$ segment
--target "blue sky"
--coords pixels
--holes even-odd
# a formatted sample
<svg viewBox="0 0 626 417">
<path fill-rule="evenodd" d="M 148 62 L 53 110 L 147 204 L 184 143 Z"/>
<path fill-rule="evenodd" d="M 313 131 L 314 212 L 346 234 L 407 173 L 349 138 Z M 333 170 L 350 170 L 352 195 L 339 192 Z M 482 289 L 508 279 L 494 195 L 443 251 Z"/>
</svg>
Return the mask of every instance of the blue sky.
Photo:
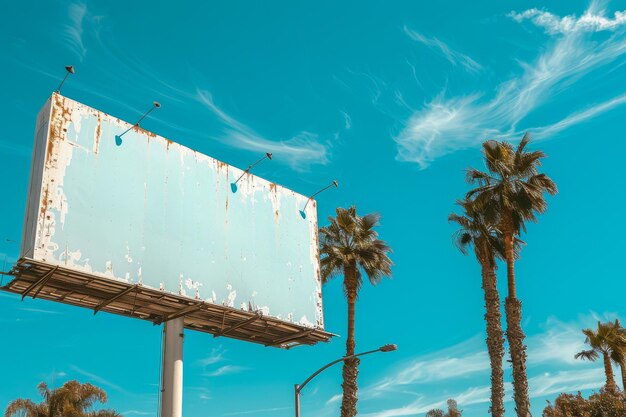
<svg viewBox="0 0 626 417">
<path fill-rule="evenodd" d="M 131 122 L 157 99 L 163 106 L 143 123 L 144 128 L 242 168 L 269 150 L 276 158 L 258 167 L 256 173 L 307 195 L 337 178 L 341 188 L 319 196 L 319 217 L 324 220 L 338 206 L 357 204 L 360 211 L 382 213 L 381 237 L 393 247 L 394 275 L 375 288 L 364 286 L 357 308 L 357 348 L 365 350 L 397 342 L 399 351 L 363 358 L 360 376 L 360 415 L 371 417 L 421 415 L 454 396 L 467 417 L 486 416 L 489 381 L 479 269 L 472 256 L 464 257 L 451 245 L 454 227 L 445 220 L 466 190 L 463 169 L 481 166 L 479 142 L 496 136 L 517 140 L 526 130 L 534 134 L 534 146 L 549 154 L 543 169 L 559 184 L 559 194 L 549 200 L 549 210 L 523 237 L 527 244 L 517 265 L 519 297 L 523 300 L 533 409 L 536 416 L 558 392 L 596 389 L 604 383 L 601 365 L 574 361 L 573 354 L 584 346 L 580 328 L 625 315 L 623 296 L 626 286 L 621 262 L 626 235 L 621 213 L 626 202 L 623 186 L 623 124 L 626 99 L 626 4 L 618 2 L 383 2 L 221 2 L 176 4 L 165 2 L 19 2 L 4 4 L 1 100 L 0 176 L 4 178 L 0 254 L 9 264 L 16 259 L 21 235 L 36 112 L 59 83 L 65 65 L 73 64 L 78 72 L 64 86 L 63 94 Z M 62 305 L 0 293 L 1 357 L 0 406 L 19 396 L 37 397 L 35 386 L 42 380 L 57 386 L 70 379 L 92 382 L 108 390 L 110 406 L 129 416 L 156 416 L 161 329 L 149 323 Z M 185 342 L 185 416 L 251 416 L 268 417 L 292 415 L 292 387 L 321 365 L 343 354 L 345 340 L 284 351 L 187 331 Z M 307 388 L 302 401 L 303 415 L 337 416 L 341 369 L 330 369 Z M 327 330 L 344 334 L 346 309 L 339 280 L 323 288 Z M 507 415 L 513 416 L 510 392 Z"/>
</svg>

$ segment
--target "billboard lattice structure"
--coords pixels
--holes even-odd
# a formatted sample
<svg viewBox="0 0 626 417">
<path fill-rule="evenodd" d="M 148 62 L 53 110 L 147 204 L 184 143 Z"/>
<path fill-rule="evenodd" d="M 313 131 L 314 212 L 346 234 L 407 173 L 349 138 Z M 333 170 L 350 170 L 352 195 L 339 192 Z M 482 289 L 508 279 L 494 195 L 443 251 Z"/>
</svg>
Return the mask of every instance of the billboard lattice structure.
<svg viewBox="0 0 626 417">
<path fill-rule="evenodd" d="M 114 137 L 132 126 L 128 123 L 55 93 L 38 114 L 21 256 L 12 273 L 16 276 L 4 289 L 21 294 L 149 320 L 158 323 L 184 316 L 186 328 L 279 347 L 328 341 L 331 335 L 324 330 L 317 236 L 317 219 L 315 201 L 307 206 L 306 219 L 298 214 L 309 198 L 250 174 L 245 174 L 233 192 L 230 185 L 243 171 L 135 126 L 125 136 L 120 147 Z"/>
</svg>

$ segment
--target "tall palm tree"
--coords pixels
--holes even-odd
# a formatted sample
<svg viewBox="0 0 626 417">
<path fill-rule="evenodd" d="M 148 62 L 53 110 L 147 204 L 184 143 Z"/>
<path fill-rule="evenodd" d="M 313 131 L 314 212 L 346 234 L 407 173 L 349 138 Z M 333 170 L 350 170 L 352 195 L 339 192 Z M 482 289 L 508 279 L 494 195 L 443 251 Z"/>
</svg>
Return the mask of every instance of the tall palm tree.
<svg viewBox="0 0 626 417">
<path fill-rule="evenodd" d="M 557 193 L 557 186 L 548 176 L 539 172 L 540 160 L 546 156 L 542 151 L 527 152 L 526 148 L 531 138 L 526 134 L 516 148 L 507 142 L 489 141 L 483 143 L 483 151 L 487 172 L 471 169 L 467 173 L 468 182 L 478 185 L 466 195 L 476 203 L 483 216 L 491 222 L 497 223 L 503 237 L 507 270 L 507 278 L 508 294 L 505 301 L 505 308 L 507 327 L 506 334 L 508 341 L 513 373 L 513 388 L 517 417 L 531 417 L 526 363 L 526 347 L 524 343 L 525 336 L 521 327 L 522 305 L 517 297 L 514 267 L 515 259 L 515 239 L 525 228 L 525 221 L 537 221 L 536 213 L 544 213 L 547 208 L 545 193 L 553 195 Z"/>
<path fill-rule="evenodd" d="M 494 225 L 487 222 L 471 200 L 465 199 L 456 203 L 463 209 L 463 215 L 450 214 L 448 219 L 459 224 L 460 229 L 455 232 L 455 244 L 465 256 L 468 252 L 468 247 L 473 246 L 475 255 L 481 267 L 482 283 L 484 294 L 486 311 L 485 315 L 488 353 L 490 358 L 491 372 L 491 401 L 490 412 L 493 417 L 504 417 L 504 385 L 503 374 L 504 340 L 501 321 L 500 298 L 497 287 L 496 268 L 496 257 L 503 257 L 504 249 L 502 239 L 497 233 Z"/>
<path fill-rule="evenodd" d="M 361 287 L 363 274 L 367 275 L 370 282 L 375 286 L 384 276 L 390 276 L 392 263 L 388 255 L 391 251 L 390 247 L 383 241 L 378 238 L 378 234 L 374 229 L 379 223 L 380 216 L 376 214 L 358 215 L 354 206 L 347 209 L 341 208 L 336 208 L 336 218 L 329 217 L 330 225 L 320 228 L 321 277 L 324 284 L 337 275 L 343 275 L 343 284 L 348 304 L 348 327 L 346 345 L 346 356 L 355 355 L 355 305 L 359 291 Z M 356 416 L 357 392 L 357 381 L 359 358 L 344 361 L 343 370 L 343 396 L 341 408 L 341 417 L 352 417 Z"/>
<path fill-rule="evenodd" d="M 49 389 L 45 382 L 40 383 L 37 388 L 43 400 L 41 403 L 37 404 L 30 400 L 26 399 L 17 399 L 9 403 L 4 415 L 6 417 L 12 417 L 16 416 L 29 417 L 123 417 L 112 410 L 88 411 L 96 402 L 106 403 L 107 399 L 106 393 L 101 389 L 90 384 L 82 384 L 77 381 L 68 381 L 62 387 L 55 389 Z"/>
<path fill-rule="evenodd" d="M 613 393 L 617 393 L 617 387 L 615 383 L 611 360 L 616 344 L 620 342 L 621 335 L 614 323 L 604 323 L 598 322 L 597 330 L 589 329 L 583 329 L 582 332 L 586 337 L 585 341 L 592 349 L 580 351 L 575 356 L 576 359 L 595 361 L 602 355 L 606 379 L 606 383 L 605 388 L 607 392 Z"/>
<path fill-rule="evenodd" d="M 611 325 L 613 326 L 617 336 L 613 341 L 611 345 L 611 357 L 612 361 L 616 363 L 620 367 L 622 382 L 623 392 L 626 396 L 626 329 L 622 327 L 620 322 L 617 318 Z"/>
</svg>

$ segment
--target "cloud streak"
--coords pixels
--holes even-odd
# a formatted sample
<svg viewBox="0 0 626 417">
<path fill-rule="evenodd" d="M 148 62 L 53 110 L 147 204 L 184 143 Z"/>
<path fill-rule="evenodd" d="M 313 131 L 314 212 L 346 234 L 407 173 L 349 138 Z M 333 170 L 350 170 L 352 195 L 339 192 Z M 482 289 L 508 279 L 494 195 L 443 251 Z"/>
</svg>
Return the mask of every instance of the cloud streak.
<svg viewBox="0 0 626 417">
<path fill-rule="evenodd" d="M 262 153 L 271 152 L 295 169 L 300 171 L 305 170 L 310 166 L 315 164 L 324 165 L 329 164 L 329 143 L 316 134 L 304 131 L 288 139 L 276 141 L 265 138 L 243 123 L 233 117 L 216 105 L 211 95 L 208 91 L 198 89 L 196 98 L 224 124 L 223 135 L 217 138 L 222 142 L 236 148 Z"/>
<path fill-rule="evenodd" d="M 220 367 L 214 371 L 204 374 L 204 376 L 209 377 L 214 377 L 232 374 L 239 373 L 246 370 L 247 368 L 239 366 L 233 365 L 225 365 L 221 367 Z"/>
<path fill-rule="evenodd" d="M 421 356 L 401 365 L 400 371 L 387 372 L 392 375 L 362 390 L 361 400 L 367 401 L 385 393 L 399 393 L 403 387 L 412 386 L 414 393 L 410 402 L 403 406 L 374 412 L 364 415 L 368 417 L 389 417 L 413 415 L 425 413 L 430 409 L 444 407 L 447 398 L 455 398 L 462 407 L 471 405 L 488 403 L 490 398 L 490 385 L 479 385 L 455 392 L 448 392 L 445 388 L 439 396 L 418 394 L 422 389 L 430 389 L 436 382 L 446 387 L 465 380 L 476 381 L 477 376 L 482 381 L 489 379 L 489 366 L 488 357 L 481 337 L 477 336 L 462 343 L 434 353 Z M 581 329 L 592 324 L 598 320 L 612 320 L 616 315 L 608 314 L 598 315 L 592 312 L 576 321 L 566 323 L 550 317 L 544 325 L 546 331 L 527 338 L 530 395 L 532 399 L 560 393 L 599 388 L 605 383 L 602 365 L 585 363 L 574 359 L 574 354 L 584 348 L 584 338 Z M 512 401 L 512 384 L 505 381 L 506 401 Z M 333 396 L 326 404 L 331 404 L 339 400 L 341 396 Z M 536 374 L 538 366 L 552 371 Z M 508 374 L 509 365 L 505 362 L 505 370 Z"/>
<path fill-rule="evenodd" d="M 436 38 L 429 38 L 405 26 L 404 31 L 411 39 L 424 45 L 439 55 L 443 57 L 454 66 L 460 65 L 466 70 L 471 73 L 476 73 L 482 70 L 482 66 L 470 57 L 466 55 L 451 49 L 447 44 Z"/>
<path fill-rule="evenodd" d="M 210 356 L 207 357 L 203 359 L 199 360 L 199 364 L 204 367 L 215 364 L 221 362 L 225 360 L 224 356 L 225 352 L 222 348 L 221 344 L 219 347 L 215 348 L 212 349 Z"/>
<path fill-rule="evenodd" d="M 576 95 L 576 87 L 595 81 L 590 73 L 607 67 L 626 54 L 626 39 L 620 34 L 615 34 L 600 42 L 592 40 L 587 32 L 577 30 L 567 32 L 555 39 L 550 39 L 548 46 L 533 62 L 520 62 L 521 74 L 501 82 L 492 93 L 481 91 L 454 97 L 447 97 L 445 90 L 410 116 L 401 132 L 394 138 L 397 145 L 397 160 L 417 163 L 421 168 L 425 168 L 436 159 L 456 151 L 476 146 L 486 139 L 507 136 L 520 136 L 523 131 L 533 132 L 540 139 L 547 139 L 571 127 L 590 120 L 626 102 L 626 98 L 623 92 L 605 101 L 592 104 L 585 109 L 574 108 L 564 117 L 551 120 L 539 125 L 528 123 L 528 116 L 535 115 L 539 109 L 545 110 L 547 102 L 561 100 L 564 108 L 570 107 L 577 101 L 563 95 L 564 90 Z M 598 9 L 593 3 L 587 13 Z"/>
<path fill-rule="evenodd" d="M 469 340 L 459 344 L 428 355 L 422 356 L 402 365 L 402 370 L 393 373 L 393 377 L 388 377 L 366 390 L 375 395 L 385 391 L 395 390 L 400 386 L 419 384 L 425 384 L 452 379 L 463 378 L 478 373 L 485 373 L 489 368 L 489 358 L 485 351 L 480 350 L 481 337 L 477 336 Z"/>
<path fill-rule="evenodd" d="M 84 370 L 74 365 L 71 365 L 70 368 L 73 371 L 81 375 L 90 379 L 98 384 L 103 385 L 120 392 L 128 394 L 128 392 L 120 386 L 113 383 L 99 376 Z"/>
<path fill-rule="evenodd" d="M 275 408 L 270 408 L 251 410 L 227 413 L 223 414 L 225 416 L 248 415 L 251 414 L 255 414 L 265 412 L 270 412 L 281 411 L 290 409 L 290 407 L 273 407 Z"/>
<path fill-rule="evenodd" d="M 84 30 L 84 22 L 87 15 L 87 5 L 83 3 L 73 3 L 69 5 L 68 16 L 69 24 L 64 25 L 63 36 L 69 47 L 81 61 L 86 55 L 86 49 L 83 38 Z"/>
<path fill-rule="evenodd" d="M 598 3 L 593 3 L 591 7 L 582 15 L 579 17 L 572 15 L 561 17 L 546 11 L 533 8 L 520 13 L 512 12 L 508 15 L 518 22 L 529 20 L 537 26 L 542 27 L 548 34 L 563 34 L 578 31 L 592 32 L 609 31 L 616 31 L 626 24 L 626 11 L 616 11 L 612 18 L 606 16 L 606 11 L 599 6 Z"/>
</svg>

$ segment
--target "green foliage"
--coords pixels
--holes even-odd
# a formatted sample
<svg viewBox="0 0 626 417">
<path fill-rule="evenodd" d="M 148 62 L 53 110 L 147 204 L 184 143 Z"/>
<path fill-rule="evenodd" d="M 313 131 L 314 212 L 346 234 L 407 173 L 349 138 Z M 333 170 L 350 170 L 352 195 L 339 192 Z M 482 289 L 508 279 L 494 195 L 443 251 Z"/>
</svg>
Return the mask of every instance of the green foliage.
<svg viewBox="0 0 626 417">
<path fill-rule="evenodd" d="M 603 356 L 607 382 L 606 389 L 610 391 L 615 391 L 616 387 L 614 381 L 612 368 L 610 363 L 611 359 L 621 366 L 623 365 L 624 354 L 626 353 L 626 339 L 624 333 L 625 330 L 621 327 L 619 320 L 605 323 L 598 322 L 597 329 L 583 329 L 582 331 L 586 338 L 585 341 L 592 349 L 580 351 L 575 356 L 576 359 L 594 361 Z"/>
<path fill-rule="evenodd" d="M 123 416 L 112 410 L 89 411 L 96 402 L 102 403 L 106 403 L 107 399 L 106 393 L 101 389 L 88 383 L 82 384 L 77 381 L 68 381 L 62 387 L 55 389 L 49 389 L 46 383 L 42 382 L 37 387 L 40 394 L 43 399 L 41 403 L 37 404 L 30 400 L 20 398 L 9 403 L 4 415 L 6 417 L 119 417 Z"/>
<path fill-rule="evenodd" d="M 556 398 L 554 404 L 549 403 L 543 412 L 543 417 L 622 417 L 626 416 L 626 400 L 623 396 L 603 390 L 599 393 L 592 394 L 588 399 L 583 398 L 580 392 L 576 395 L 568 394 L 562 394 Z"/>
<path fill-rule="evenodd" d="M 321 274 L 324 283 L 338 275 L 344 274 L 346 265 L 354 264 L 358 268 L 356 276 L 358 289 L 361 284 L 362 272 L 366 274 L 372 284 L 376 284 L 385 276 L 390 276 L 392 263 L 388 255 L 392 250 L 386 243 L 378 238 L 378 234 L 374 229 L 379 223 L 380 216 L 374 213 L 361 216 L 357 214 L 355 206 L 348 208 L 336 208 L 336 218 L 329 217 L 329 225 L 319 229 L 320 238 Z"/>
<path fill-rule="evenodd" d="M 445 417 L 443 410 L 439 409 L 431 409 L 433 410 L 429 410 L 426 414 L 426 417 Z"/>
<path fill-rule="evenodd" d="M 457 403 L 454 399 L 447 399 L 448 412 L 446 413 L 440 409 L 431 409 L 426 413 L 426 417 L 462 417 L 462 410 L 459 410 Z"/>
<path fill-rule="evenodd" d="M 457 401 L 453 399 L 449 399 L 447 400 L 448 412 L 447 417 L 461 417 L 462 413 L 462 410 L 459 410 L 458 407 Z"/>
<path fill-rule="evenodd" d="M 483 143 L 483 150 L 484 158 L 488 171 L 484 172 L 474 169 L 467 170 L 467 181 L 478 186 L 466 194 L 480 207 L 481 214 L 492 223 L 500 223 L 502 227 L 500 231 L 505 234 L 513 233 L 519 235 L 520 230 L 525 230 L 524 223 L 528 221 L 537 222 L 537 214 L 545 213 L 547 206 L 544 193 L 554 195 L 558 192 L 555 183 L 546 175 L 538 172 L 542 160 L 546 155 L 541 151 L 527 151 L 526 147 L 530 141 L 530 137 L 527 133 L 516 148 L 506 141 L 499 142 L 492 140 Z"/>
</svg>

